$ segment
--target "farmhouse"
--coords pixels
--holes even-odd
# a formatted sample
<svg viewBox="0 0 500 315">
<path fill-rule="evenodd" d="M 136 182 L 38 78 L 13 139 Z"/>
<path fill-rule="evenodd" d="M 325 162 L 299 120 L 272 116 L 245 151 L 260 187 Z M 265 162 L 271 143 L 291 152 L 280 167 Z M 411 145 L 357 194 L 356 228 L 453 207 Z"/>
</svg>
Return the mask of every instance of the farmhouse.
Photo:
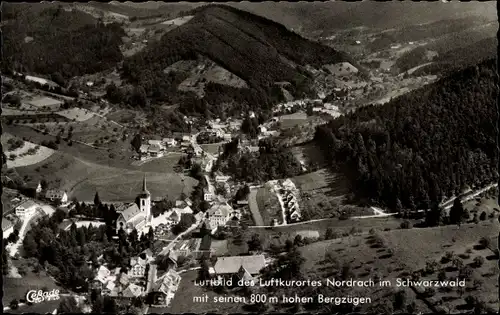
<svg viewBox="0 0 500 315">
<path fill-rule="evenodd" d="M 52 189 L 47 191 L 45 197 L 50 200 L 53 201 L 59 201 L 63 204 L 67 202 L 68 201 L 68 197 L 66 192 L 65 191 Z"/>
<path fill-rule="evenodd" d="M 117 230 L 124 229 L 128 234 L 134 229 L 139 230 L 146 226 L 150 224 L 152 219 L 151 210 L 151 195 L 147 189 L 146 184 L 146 179 L 144 176 L 143 183 L 143 187 L 142 191 L 138 196 L 139 206 L 135 203 L 131 204 L 124 210 L 120 213 L 118 218 L 116 222 L 116 226 Z"/>
<path fill-rule="evenodd" d="M 216 276 L 220 279 L 224 278 L 227 279 L 235 277 L 242 279 L 258 275 L 261 269 L 262 269 L 266 266 L 265 259 L 264 255 L 253 255 L 251 256 L 241 256 L 219 257 L 214 267 L 214 271 Z"/>
<path fill-rule="evenodd" d="M 35 214 L 36 210 L 40 209 L 41 211 L 41 208 L 37 203 L 30 199 L 27 200 L 23 202 L 15 208 L 15 212 L 17 216 L 22 218 L 25 217 L 29 217 Z"/>
<path fill-rule="evenodd" d="M 6 239 L 14 232 L 14 227 L 11 221 L 5 218 L 3 218 L 2 222 L 3 238 Z"/>
</svg>

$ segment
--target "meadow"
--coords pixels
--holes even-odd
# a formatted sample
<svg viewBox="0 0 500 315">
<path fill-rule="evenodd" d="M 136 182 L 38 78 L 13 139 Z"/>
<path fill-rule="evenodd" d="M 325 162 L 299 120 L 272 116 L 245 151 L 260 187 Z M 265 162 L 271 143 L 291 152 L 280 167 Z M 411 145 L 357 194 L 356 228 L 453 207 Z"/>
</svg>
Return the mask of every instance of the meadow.
<svg viewBox="0 0 500 315">
<path fill-rule="evenodd" d="M 135 197 L 142 189 L 142 178 L 146 175 L 149 190 L 153 198 L 162 197 L 167 197 L 173 200 L 179 196 L 183 190 L 188 195 L 197 181 L 191 178 L 171 173 L 153 172 L 144 172 L 137 170 L 112 167 L 94 163 L 59 152 L 57 152 L 52 156 L 40 163 L 16 169 L 19 175 L 34 178 L 43 178 L 49 183 L 49 187 L 64 189 L 69 193 L 69 197 L 84 201 L 92 201 L 96 191 L 98 191 L 102 200 L 109 201 L 133 201 Z"/>
<path fill-rule="evenodd" d="M 497 278 L 493 276 L 498 273 L 495 265 L 498 258 L 490 249 L 479 246 L 480 239 L 484 237 L 489 238 L 497 234 L 499 224 L 495 221 L 485 221 L 478 224 L 467 224 L 460 227 L 454 226 L 446 226 L 433 228 L 411 229 L 399 229 L 387 231 L 375 230 L 371 232 L 318 242 L 305 246 L 300 249 L 306 259 L 304 270 L 309 273 L 316 273 L 328 278 L 334 269 L 345 264 L 349 265 L 356 279 L 378 278 L 391 281 L 394 285 L 396 279 L 407 276 L 416 271 L 424 270 L 428 262 L 437 262 L 433 272 L 420 278 L 435 280 L 439 271 L 443 270 L 448 279 L 456 279 L 458 270 L 453 269 L 449 261 L 442 260 L 448 251 L 461 259 L 465 265 L 473 266 L 473 259 L 478 256 L 484 257 L 484 264 L 480 267 L 472 267 L 473 271 L 471 278 L 467 282 L 468 289 L 463 293 L 459 293 L 457 288 L 436 290 L 428 300 L 437 305 L 441 303 L 450 310 L 463 311 L 465 296 L 478 294 L 471 287 L 480 279 L 480 297 L 491 306 L 498 303 L 497 288 Z M 385 295 L 384 290 L 375 290 L 374 295 L 380 294 Z M 398 289 L 394 286 L 388 289 Z M 430 311 L 423 308 L 423 312 Z"/>
</svg>

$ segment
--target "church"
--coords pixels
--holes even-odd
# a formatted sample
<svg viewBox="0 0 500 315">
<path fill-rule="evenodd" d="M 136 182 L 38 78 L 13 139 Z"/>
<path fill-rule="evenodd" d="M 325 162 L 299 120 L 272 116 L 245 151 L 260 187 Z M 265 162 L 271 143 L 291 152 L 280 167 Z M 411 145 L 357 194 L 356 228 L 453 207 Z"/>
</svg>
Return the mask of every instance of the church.
<svg viewBox="0 0 500 315">
<path fill-rule="evenodd" d="M 121 211 L 118 218 L 116 222 L 116 226 L 117 230 L 123 229 L 126 233 L 130 233 L 134 228 L 139 232 L 149 225 L 150 225 L 152 219 L 151 210 L 151 195 L 146 186 L 146 176 L 143 180 L 142 190 L 137 199 L 139 204 L 134 203 L 127 205 L 125 209 Z"/>
</svg>

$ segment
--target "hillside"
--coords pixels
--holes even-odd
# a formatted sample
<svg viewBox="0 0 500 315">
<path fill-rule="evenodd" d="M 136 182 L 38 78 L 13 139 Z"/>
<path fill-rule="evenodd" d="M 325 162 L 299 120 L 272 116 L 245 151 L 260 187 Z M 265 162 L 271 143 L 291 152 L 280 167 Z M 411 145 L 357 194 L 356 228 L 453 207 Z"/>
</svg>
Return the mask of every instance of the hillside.
<svg viewBox="0 0 500 315">
<path fill-rule="evenodd" d="M 457 69 L 472 65 L 486 59 L 495 58 L 498 53 L 497 49 L 498 43 L 498 39 L 495 37 L 491 37 L 479 41 L 473 44 L 448 51 L 445 53 L 436 57 L 430 65 L 422 67 L 413 73 L 415 75 L 436 74 L 446 71 L 453 71 L 453 69 Z"/>
<path fill-rule="evenodd" d="M 334 2 L 325 2 L 320 5 L 308 5 L 305 3 L 301 3 L 300 10 L 296 10 L 297 14 L 305 14 L 308 18 L 303 19 L 306 21 L 303 26 L 304 30 L 311 32 L 319 30 L 326 31 L 337 29 L 353 28 L 363 26 L 371 28 L 381 28 L 385 29 L 433 22 L 443 20 L 453 19 L 471 16 L 479 16 L 497 21 L 495 4 L 486 2 L 480 4 L 476 3 L 442 2 L 417 2 L 405 3 L 397 1 L 369 2 L 370 3 L 359 2 L 353 3 L 341 1 Z"/>
<path fill-rule="evenodd" d="M 497 22 L 492 22 L 466 28 L 460 31 L 454 32 L 438 37 L 426 44 L 416 48 L 404 54 L 396 61 L 395 66 L 402 72 L 429 61 L 434 61 L 448 63 L 460 63 L 465 66 L 480 62 L 484 58 L 495 58 L 497 43 L 496 35 L 498 28 Z M 464 64 L 462 63 L 464 58 L 470 61 Z M 433 58 L 428 58 L 429 54 L 437 56 Z"/>
<path fill-rule="evenodd" d="M 25 6 L 21 4 L 11 4 L 3 5 L 3 60 L 2 67 L 4 71 L 14 70 L 26 73 L 39 74 L 49 76 L 58 83 L 64 79 L 89 73 L 94 73 L 114 66 L 123 58 L 119 48 L 124 34 L 123 30 L 118 24 L 109 24 L 105 25 L 89 14 L 76 10 L 70 10 L 62 5 L 49 4 Z"/>
<path fill-rule="evenodd" d="M 211 90 L 222 96 L 211 95 L 204 100 L 208 103 L 200 107 L 205 107 L 221 102 L 230 102 L 235 99 L 240 103 L 245 103 L 256 109 L 274 99 L 281 97 L 276 91 L 275 83 L 286 81 L 292 83 L 291 93 L 296 96 L 311 95 L 311 79 L 308 72 L 304 69 L 307 64 L 318 68 L 322 65 L 344 61 L 350 61 L 347 55 L 315 42 L 311 42 L 288 30 L 283 26 L 264 18 L 227 6 L 211 5 L 194 9 L 189 15 L 195 15 L 190 21 L 164 35 L 159 42 L 153 43 L 143 51 L 125 60 L 123 67 L 123 74 L 130 82 L 142 85 L 147 95 L 160 100 L 167 100 L 168 96 L 162 98 L 153 83 L 152 74 L 160 74 L 167 67 L 181 60 L 196 60 L 201 56 L 209 59 L 248 83 L 249 89 L 229 89 L 220 85 L 213 85 Z M 199 107 L 193 110 L 200 112 Z"/>
<path fill-rule="evenodd" d="M 358 199 L 374 201 L 391 208 L 396 209 L 402 206 L 407 208 L 428 207 L 430 201 L 440 201 L 443 196 L 451 196 L 467 186 L 481 186 L 497 180 L 497 155 L 495 141 L 496 133 L 495 128 L 497 113 L 494 105 L 497 93 L 496 60 L 488 60 L 478 65 L 464 69 L 434 83 L 399 97 L 384 105 L 367 107 L 333 121 L 328 125 L 318 129 L 316 136 L 317 142 L 326 156 L 338 170 L 346 173 L 355 187 Z"/>
</svg>

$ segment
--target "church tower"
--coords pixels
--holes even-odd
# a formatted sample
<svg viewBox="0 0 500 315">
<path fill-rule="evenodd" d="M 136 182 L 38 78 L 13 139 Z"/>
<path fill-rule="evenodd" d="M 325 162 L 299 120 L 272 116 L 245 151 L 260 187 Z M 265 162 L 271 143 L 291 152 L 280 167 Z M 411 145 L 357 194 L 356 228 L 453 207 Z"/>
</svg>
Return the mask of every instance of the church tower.
<svg viewBox="0 0 500 315">
<path fill-rule="evenodd" d="M 151 213 L 151 195 L 146 186 L 146 176 L 144 176 L 143 180 L 143 184 L 142 191 L 138 197 L 139 197 L 139 202 L 141 213 L 142 211 L 145 215 L 146 219 L 146 224 L 150 223 L 152 218 Z"/>
</svg>

